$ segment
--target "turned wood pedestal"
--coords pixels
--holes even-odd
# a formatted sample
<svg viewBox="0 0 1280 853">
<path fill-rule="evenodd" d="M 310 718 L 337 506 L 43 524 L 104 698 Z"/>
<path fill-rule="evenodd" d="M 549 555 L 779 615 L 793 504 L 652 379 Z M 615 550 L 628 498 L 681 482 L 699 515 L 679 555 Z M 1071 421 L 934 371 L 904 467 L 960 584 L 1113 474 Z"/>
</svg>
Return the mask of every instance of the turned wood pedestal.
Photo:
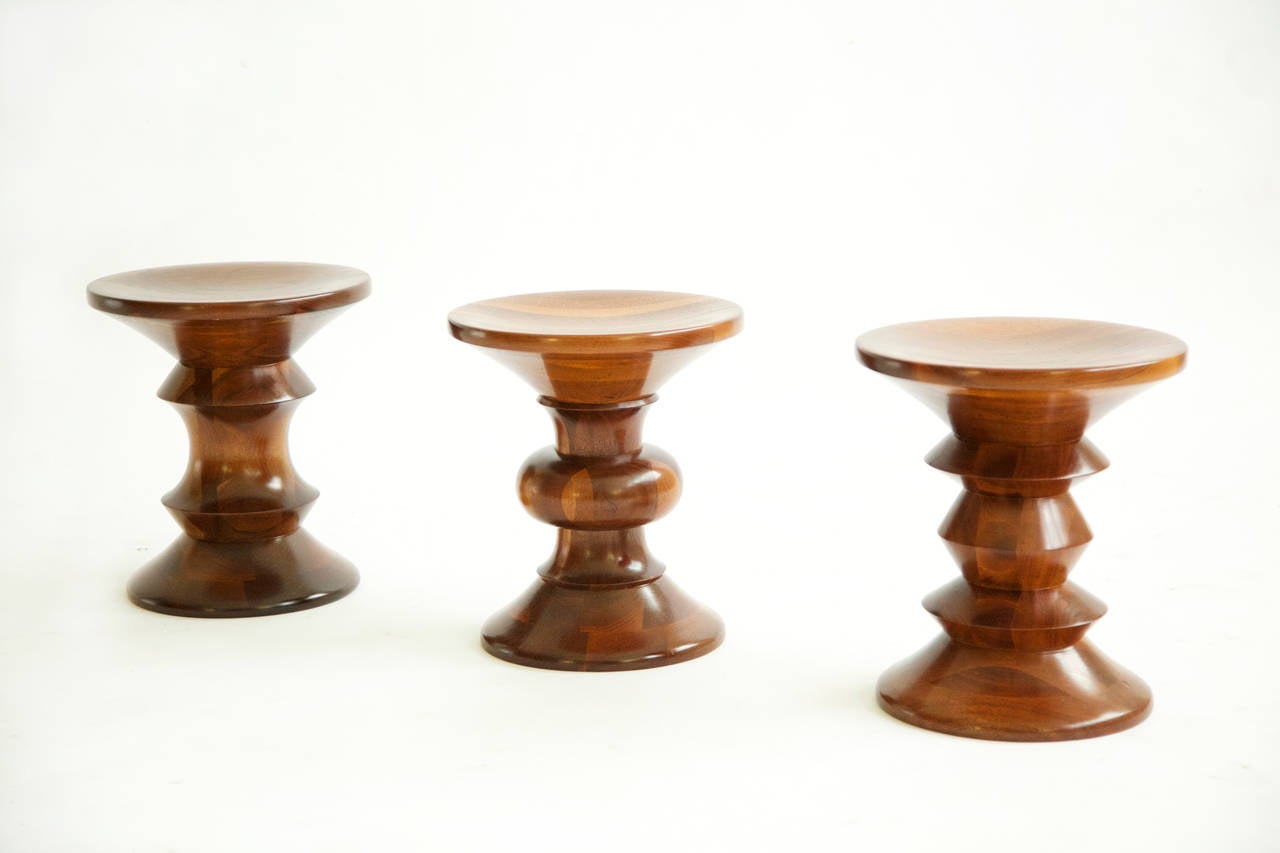
<svg viewBox="0 0 1280 853">
<path fill-rule="evenodd" d="M 1107 459 L 1084 437 L 1086 427 L 1125 399 L 1182 369 L 1187 348 L 1178 338 L 1142 328 L 1086 321 L 1021 318 L 975 318 L 911 323 L 879 329 L 859 337 L 857 346 L 864 365 L 891 377 L 949 422 L 953 432 L 926 457 L 929 465 L 960 477 L 964 489 L 939 530 L 964 576 L 924 598 L 924 607 L 939 620 L 945 632 L 933 644 L 884 673 L 878 685 L 879 703 L 890 714 L 911 724 L 956 735 L 1010 741 L 1064 740 L 1109 734 L 1137 724 L 1151 711 L 1151 692 L 1145 683 L 1098 652 L 1083 635 L 1106 610 L 1102 602 L 1066 578 L 1092 536 L 1069 492 L 1072 482 L 1107 468 Z"/>
<path fill-rule="evenodd" d="M 356 568 L 315 541 L 299 524 L 319 493 L 298 477 L 288 456 L 287 428 L 295 408 L 315 387 L 290 357 L 316 331 L 344 308 L 369 294 L 369 277 L 358 269 L 299 263 L 237 263 L 168 267 L 121 273 L 91 282 L 87 296 L 92 307 L 114 315 L 166 348 L 179 362 L 160 389 L 159 396 L 179 409 L 190 433 L 191 453 L 186 476 L 162 501 L 184 531 L 171 546 L 137 572 L 127 587 L 130 600 L 142 607 L 167 614 L 203 617 L 234 617 L 268 615 L 319 606 L 341 598 L 357 586 Z"/>
<path fill-rule="evenodd" d="M 724 631 L 719 617 L 684 594 L 664 573 L 664 567 L 647 550 L 642 526 L 668 513 L 680 493 L 679 469 L 664 451 L 641 442 L 641 424 L 659 386 L 692 358 L 741 329 L 741 310 L 731 302 L 686 294 L 627 291 L 590 291 L 525 295 L 474 303 L 450 313 L 450 330 L 457 339 L 481 347 L 527 380 L 538 392 L 555 425 L 556 443 L 528 458 L 519 476 L 519 496 L 529 514 L 560 529 L 555 553 L 539 570 L 540 578 L 515 603 L 488 621 L 482 630 L 484 648 L 497 657 L 519 664 L 562 670 L 601 671 L 637 669 L 676 663 L 706 654 L 721 643 Z"/>
</svg>

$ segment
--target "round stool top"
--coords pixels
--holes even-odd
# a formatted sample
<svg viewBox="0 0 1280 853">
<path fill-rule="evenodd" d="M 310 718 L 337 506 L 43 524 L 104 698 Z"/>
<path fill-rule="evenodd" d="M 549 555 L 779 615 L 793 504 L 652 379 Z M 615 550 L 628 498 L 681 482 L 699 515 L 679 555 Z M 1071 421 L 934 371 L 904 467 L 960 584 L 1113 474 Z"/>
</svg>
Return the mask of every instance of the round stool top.
<svg viewBox="0 0 1280 853">
<path fill-rule="evenodd" d="M 270 262 L 242 262 L 159 267 L 120 273 L 97 279 L 88 285 L 88 299 L 93 308 L 118 315 L 177 320 L 241 320 L 320 311 L 349 305 L 368 296 L 371 282 L 367 273 L 350 267 L 308 263 Z"/>
<path fill-rule="evenodd" d="M 883 327 L 861 335 L 855 342 L 862 362 L 873 370 L 897 378 L 958 387 L 1042 389 L 1101 387 L 1152 382 L 1178 373 L 1185 362 L 1187 344 L 1174 336 L 1145 328 L 1097 321 L 1045 318 L 993 317 L 930 320 Z"/>
<path fill-rule="evenodd" d="M 637 353 L 684 348 L 713 343 L 734 336 L 742 327 L 742 310 L 733 302 L 705 296 L 657 291 L 597 290 L 528 294 L 481 301 L 457 308 L 448 315 L 451 332 L 459 340 L 479 346 L 516 351 L 552 353 Z"/>
</svg>

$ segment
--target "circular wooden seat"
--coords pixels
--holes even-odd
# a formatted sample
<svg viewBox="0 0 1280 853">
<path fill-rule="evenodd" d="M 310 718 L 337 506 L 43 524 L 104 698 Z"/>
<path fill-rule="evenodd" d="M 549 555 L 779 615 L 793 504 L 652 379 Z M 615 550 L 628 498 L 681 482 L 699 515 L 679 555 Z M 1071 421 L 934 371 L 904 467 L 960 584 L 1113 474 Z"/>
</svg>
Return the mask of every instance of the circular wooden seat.
<svg viewBox="0 0 1280 853">
<path fill-rule="evenodd" d="M 169 266 L 124 272 L 97 279 L 88 285 L 89 302 L 94 308 L 108 313 L 159 319 L 232 320 L 281 316 L 344 307 L 367 297 L 371 284 L 367 273 L 350 267 L 309 263 L 271 262 L 243 262 Z"/>
<path fill-rule="evenodd" d="M 473 345 L 502 349 L 548 353 L 634 353 L 685 348 L 713 343 L 736 334 L 741 329 L 742 311 L 736 304 L 720 299 L 690 294 L 650 291 L 603 290 L 542 293 L 512 296 L 478 302 L 457 308 L 448 315 L 451 329 L 456 338 Z"/>
<path fill-rule="evenodd" d="M 1176 374 L 1185 363 L 1186 345 L 1180 339 L 1164 333 L 1139 327 L 1095 321 L 1030 317 L 992 317 L 933 320 L 907 323 L 877 329 L 859 336 L 856 346 L 865 365 L 877 372 L 908 380 L 961 387 L 1041 389 L 1105 387 L 1155 381 Z"/>
</svg>

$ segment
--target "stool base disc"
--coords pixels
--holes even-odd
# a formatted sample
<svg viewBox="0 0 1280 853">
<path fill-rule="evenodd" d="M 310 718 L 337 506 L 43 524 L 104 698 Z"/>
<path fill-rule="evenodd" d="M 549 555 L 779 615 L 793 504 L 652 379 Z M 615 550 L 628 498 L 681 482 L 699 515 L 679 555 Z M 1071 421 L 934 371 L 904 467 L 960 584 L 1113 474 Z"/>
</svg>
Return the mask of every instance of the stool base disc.
<svg viewBox="0 0 1280 853">
<path fill-rule="evenodd" d="M 684 662 L 711 652 L 723 642 L 724 625 L 715 613 L 692 600 L 664 576 L 636 586 L 596 588 L 568 587 L 540 579 L 505 611 L 492 617 L 483 627 L 483 648 L 494 656 L 513 663 L 540 668 L 577 671 L 617 671 L 649 668 Z"/>
<path fill-rule="evenodd" d="M 955 643 L 944 635 L 914 656 L 885 671 L 877 686 L 879 705 L 890 715 L 916 726 L 953 735 L 1001 741 L 1056 741 L 1088 738 L 1115 733 L 1138 724 L 1149 715 L 1152 705 L 1151 690 L 1141 679 L 1109 660 L 1084 640 L 1066 649 L 1045 653 L 971 647 Z"/>
<path fill-rule="evenodd" d="M 231 543 L 199 541 L 183 535 L 133 576 L 127 588 L 130 601 L 143 608 L 170 615 L 207 618 L 228 618 L 273 615 L 323 606 L 347 595 L 358 585 L 359 575 L 352 564 L 327 549 L 301 529 L 289 535 L 262 542 Z"/>
</svg>

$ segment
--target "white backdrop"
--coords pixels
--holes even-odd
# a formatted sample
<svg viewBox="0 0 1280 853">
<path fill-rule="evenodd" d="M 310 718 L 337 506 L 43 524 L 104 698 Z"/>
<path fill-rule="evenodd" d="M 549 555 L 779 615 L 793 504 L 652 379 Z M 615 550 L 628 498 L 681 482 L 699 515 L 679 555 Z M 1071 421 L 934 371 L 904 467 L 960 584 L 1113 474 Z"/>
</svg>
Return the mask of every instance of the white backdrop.
<svg viewBox="0 0 1280 853">
<path fill-rule="evenodd" d="M 1274 3 L 580 2 L 0 2 L 0 368 L 3 594 L 0 598 L 0 851 L 696 850 L 1263 850 L 1276 843 L 1280 770 L 1275 654 L 1277 476 L 1274 401 L 1280 310 L 1280 9 Z M 1072 577 L 1112 607 L 1089 636 L 1154 686 L 1157 710 L 1140 728 L 1092 742 L 1016 745 L 954 739 L 898 724 L 873 705 L 876 674 L 936 634 L 918 599 L 956 574 L 934 532 L 958 486 L 920 462 L 945 429 L 923 407 L 856 363 L 852 339 L 863 329 L 916 318 L 994 313 L 1079 316 L 1158 327 L 1190 342 L 1190 369 L 1120 408 L 1090 434 L 1114 466 L 1076 491 L 1097 538 Z M 515 375 L 448 337 L 443 316 L 453 305 L 510 292 L 601 287 L 690 290 L 740 301 L 748 328 L 670 382 L 648 420 L 647 437 L 681 461 L 686 494 L 649 540 L 677 583 L 725 616 L 729 638 L 717 653 L 681 666 L 624 674 L 553 673 L 501 664 L 478 649 L 479 623 L 525 588 L 554 537 L 518 507 L 513 476 L 525 455 L 551 440 L 550 421 Z M 362 569 L 362 587 L 338 605 L 275 618 L 207 621 L 156 616 L 126 603 L 125 579 L 178 532 L 157 500 L 182 474 L 186 439 L 179 420 L 152 394 L 172 365 L 150 341 L 84 305 L 83 285 L 109 272 L 174 263 L 245 259 L 312 260 L 367 268 L 375 293 L 320 333 L 298 360 L 320 387 L 294 421 L 294 461 L 322 493 L 307 528 Z"/>
</svg>

